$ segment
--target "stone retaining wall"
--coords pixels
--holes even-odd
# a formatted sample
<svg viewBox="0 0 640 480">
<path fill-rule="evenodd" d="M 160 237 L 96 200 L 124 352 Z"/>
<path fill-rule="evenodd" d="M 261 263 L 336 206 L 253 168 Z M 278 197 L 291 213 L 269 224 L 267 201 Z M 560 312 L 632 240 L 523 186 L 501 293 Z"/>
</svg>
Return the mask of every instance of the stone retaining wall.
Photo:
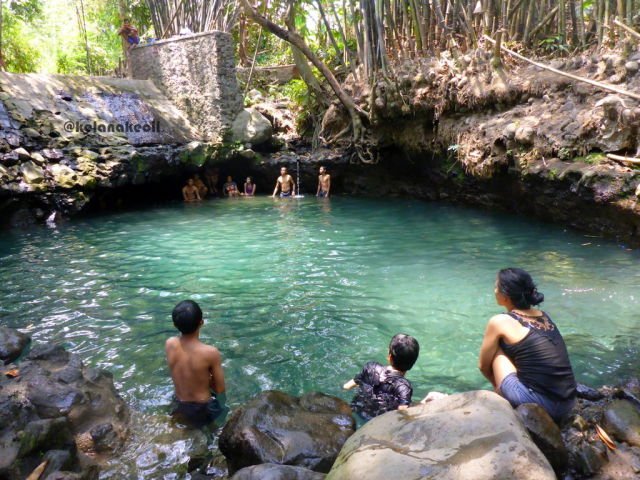
<svg viewBox="0 0 640 480">
<path fill-rule="evenodd" d="M 242 98 L 237 84 L 235 68 L 233 42 L 231 35 L 223 32 L 214 31 L 192 35 L 177 37 L 134 48 L 131 52 L 131 62 L 133 78 L 152 80 L 155 84 L 179 109 L 185 113 L 194 127 L 198 129 L 202 140 L 217 143 L 225 140 L 235 117 L 242 109 Z"/>
</svg>

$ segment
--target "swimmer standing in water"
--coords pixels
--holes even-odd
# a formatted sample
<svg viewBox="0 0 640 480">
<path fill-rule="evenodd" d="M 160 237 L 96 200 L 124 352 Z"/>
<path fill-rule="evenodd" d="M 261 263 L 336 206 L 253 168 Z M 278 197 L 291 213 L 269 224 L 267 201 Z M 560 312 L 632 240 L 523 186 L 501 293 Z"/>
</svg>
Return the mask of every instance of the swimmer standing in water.
<svg viewBox="0 0 640 480">
<path fill-rule="evenodd" d="M 280 189 L 280 198 L 283 198 L 295 196 L 295 183 L 291 175 L 287 174 L 287 168 L 283 166 L 280 170 L 280 175 L 277 180 L 272 196 L 274 199 Z"/>
</svg>

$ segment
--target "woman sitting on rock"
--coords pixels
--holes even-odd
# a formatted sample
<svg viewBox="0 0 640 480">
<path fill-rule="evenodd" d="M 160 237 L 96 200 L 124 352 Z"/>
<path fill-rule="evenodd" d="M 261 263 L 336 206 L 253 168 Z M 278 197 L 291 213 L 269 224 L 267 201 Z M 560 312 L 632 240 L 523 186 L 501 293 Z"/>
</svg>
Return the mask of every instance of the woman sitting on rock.
<svg viewBox="0 0 640 480">
<path fill-rule="evenodd" d="M 543 407 L 558 424 L 566 418 L 574 407 L 576 392 L 576 384 L 565 343 L 557 327 L 546 313 L 533 307 L 543 302 L 545 296 L 538 291 L 531 277 L 526 271 L 516 268 L 506 268 L 498 273 L 495 288 L 496 303 L 506 308 L 507 314 L 494 315 L 488 322 L 480 352 L 479 367 L 483 374 L 493 385 L 497 393 L 509 401 L 514 408 L 523 403 L 536 403 Z"/>
</svg>

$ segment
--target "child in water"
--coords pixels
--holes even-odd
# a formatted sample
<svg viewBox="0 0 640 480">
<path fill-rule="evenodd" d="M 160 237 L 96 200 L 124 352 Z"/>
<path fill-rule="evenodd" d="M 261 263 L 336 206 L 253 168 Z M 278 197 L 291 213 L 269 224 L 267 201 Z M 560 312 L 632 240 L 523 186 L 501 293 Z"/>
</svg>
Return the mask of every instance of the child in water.
<svg viewBox="0 0 640 480">
<path fill-rule="evenodd" d="M 402 334 L 397 334 L 391 339 L 387 358 L 390 365 L 384 366 L 376 362 L 367 362 L 362 370 L 355 378 L 344 384 L 343 388 L 349 390 L 357 386 L 359 390 L 351 403 L 352 409 L 364 419 L 367 420 L 392 410 L 407 408 L 410 404 L 413 391 L 411 384 L 405 377 L 406 372 L 412 368 L 419 356 L 419 345 L 416 339 L 410 336 Z"/>
</svg>

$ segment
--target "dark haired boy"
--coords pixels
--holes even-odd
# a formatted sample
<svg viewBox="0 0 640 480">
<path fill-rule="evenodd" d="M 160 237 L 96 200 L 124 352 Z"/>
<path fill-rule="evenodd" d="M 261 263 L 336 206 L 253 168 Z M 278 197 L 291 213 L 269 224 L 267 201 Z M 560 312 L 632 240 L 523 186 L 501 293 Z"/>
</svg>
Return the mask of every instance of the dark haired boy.
<svg viewBox="0 0 640 480">
<path fill-rule="evenodd" d="M 413 391 L 411 384 L 405 377 L 406 372 L 412 368 L 419 356 L 419 345 L 416 339 L 410 336 L 402 334 L 397 334 L 391 339 L 387 358 L 390 365 L 384 366 L 376 362 L 367 362 L 362 370 L 355 378 L 344 384 L 343 388 L 348 390 L 358 386 L 359 390 L 351 403 L 353 410 L 363 418 L 367 420 L 392 410 L 407 408 L 410 404 Z"/>
<path fill-rule="evenodd" d="M 199 339 L 199 332 L 204 323 L 202 312 L 198 304 L 191 300 L 186 300 L 177 304 L 172 313 L 173 324 L 182 334 L 178 337 L 171 337 L 166 342 L 165 348 L 167 360 L 175 390 L 175 404 L 172 413 L 178 420 L 195 427 L 199 428 L 210 424 L 223 413 L 225 400 L 225 380 L 221 360 L 221 355 L 217 348 L 202 343 Z"/>
</svg>

